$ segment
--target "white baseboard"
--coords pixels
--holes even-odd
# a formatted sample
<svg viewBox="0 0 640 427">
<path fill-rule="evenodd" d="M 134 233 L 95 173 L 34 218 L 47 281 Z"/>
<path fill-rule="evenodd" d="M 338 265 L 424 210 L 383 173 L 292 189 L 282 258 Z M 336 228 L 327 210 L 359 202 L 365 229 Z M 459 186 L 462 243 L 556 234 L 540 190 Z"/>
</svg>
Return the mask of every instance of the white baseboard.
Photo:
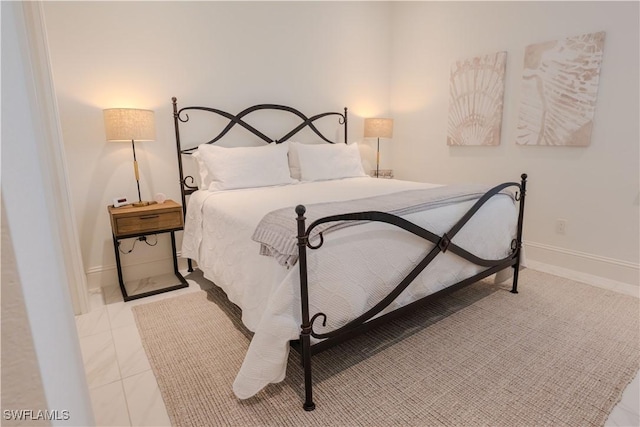
<svg viewBox="0 0 640 427">
<path fill-rule="evenodd" d="M 566 249 L 534 242 L 525 241 L 524 244 L 527 267 L 596 286 L 609 289 L 617 290 L 636 295 L 640 292 L 640 265 L 634 263 Z"/>
<path fill-rule="evenodd" d="M 137 280 L 142 278 L 156 276 L 173 272 L 173 262 L 172 258 L 168 257 L 163 259 L 131 264 L 123 266 L 123 275 L 125 283 L 129 280 Z M 91 268 L 87 271 L 87 286 L 90 291 L 96 291 L 103 287 L 118 286 L 118 278 L 115 264 L 107 266 L 98 266 Z M 181 270 L 186 269 L 187 265 L 186 259 L 178 258 L 178 266 Z"/>
</svg>

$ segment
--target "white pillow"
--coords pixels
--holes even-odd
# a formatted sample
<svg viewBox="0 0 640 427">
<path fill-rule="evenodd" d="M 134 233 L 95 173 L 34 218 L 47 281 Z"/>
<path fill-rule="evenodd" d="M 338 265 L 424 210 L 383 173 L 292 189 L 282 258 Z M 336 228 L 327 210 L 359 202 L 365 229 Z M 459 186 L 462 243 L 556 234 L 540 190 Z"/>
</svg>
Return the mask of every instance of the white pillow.
<svg viewBox="0 0 640 427">
<path fill-rule="evenodd" d="M 290 176 L 288 162 L 288 142 L 278 144 L 273 143 L 263 147 L 239 147 L 231 148 L 201 144 L 198 148 L 199 157 L 206 167 L 207 174 L 204 178 L 210 178 L 211 182 L 206 188 L 211 191 L 289 184 L 296 182 Z"/>
<path fill-rule="evenodd" d="M 298 142 L 290 141 L 289 144 L 288 159 L 290 171 L 290 175 L 292 179 L 300 180 L 301 178 L 299 157 L 297 151 L 297 146 L 301 144 Z"/>
<path fill-rule="evenodd" d="M 357 143 L 347 144 L 340 143 L 332 144 L 295 144 L 295 149 L 300 166 L 301 179 L 304 181 L 314 181 L 366 176 L 363 168 L 359 149 Z"/>
<path fill-rule="evenodd" d="M 191 154 L 191 158 L 195 160 L 197 172 L 196 183 L 199 189 L 208 189 L 212 181 L 209 175 L 208 170 L 199 152 L 196 150 Z"/>
</svg>

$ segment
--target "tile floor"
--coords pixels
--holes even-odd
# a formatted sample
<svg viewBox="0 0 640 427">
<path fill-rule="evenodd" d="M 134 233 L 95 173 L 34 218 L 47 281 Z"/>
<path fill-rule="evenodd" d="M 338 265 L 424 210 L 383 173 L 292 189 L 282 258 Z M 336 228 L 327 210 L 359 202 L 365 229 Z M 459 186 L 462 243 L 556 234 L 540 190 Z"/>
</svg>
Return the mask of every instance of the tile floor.
<svg viewBox="0 0 640 427">
<path fill-rule="evenodd" d="M 186 293 L 199 291 L 214 286 L 196 271 L 187 277 L 190 287 L 128 302 L 123 301 L 118 287 L 103 289 L 103 293 L 91 294 L 91 312 L 75 317 L 96 422 L 97 426 L 171 426 L 155 377 L 143 349 L 131 308 L 134 306 L 172 297 Z M 624 392 L 621 402 L 617 405 L 607 421 L 605 426 L 630 427 L 640 426 L 640 382 L 638 374 Z M 141 288 L 147 289 L 164 286 L 166 280 L 173 280 L 173 276 L 169 275 L 137 284 Z M 613 290 L 637 296 L 636 288 L 630 287 Z"/>
</svg>

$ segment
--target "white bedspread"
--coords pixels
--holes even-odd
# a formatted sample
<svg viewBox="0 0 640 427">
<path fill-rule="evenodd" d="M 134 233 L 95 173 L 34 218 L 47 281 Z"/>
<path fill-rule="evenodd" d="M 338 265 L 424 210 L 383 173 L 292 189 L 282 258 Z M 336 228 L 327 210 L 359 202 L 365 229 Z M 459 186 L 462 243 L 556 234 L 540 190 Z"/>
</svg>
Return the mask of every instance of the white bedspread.
<svg viewBox="0 0 640 427">
<path fill-rule="evenodd" d="M 234 392 L 241 399 L 251 397 L 269 383 L 284 380 L 290 340 L 298 338 L 301 321 L 298 268 L 285 269 L 272 258 L 259 255 L 259 244 L 250 239 L 257 224 L 267 212 L 291 205 L 291 218 L 295 221 L 294 205 L 360 198 L 397 191 L 436 186 L 429 184 L 364 177 L 273 187 L 216 192 L 195 192 L 189 200 L 181 255 L 194 259 L 206 277 L 224 290 L 230 300 L 242 308 L 242 321 L 254 334 L 247 354 L 233 385 Z M 308 252 L 310 315 L 322 310 L 327 316 L 327 329 L 322 328 L 319 321 L 315 325 L 316 331 L 332 330 L 367 310 L 383 298 L 430 249 L 431 244 L 398 228 L 383 223 L 369 223 L 339 230 L 327 237 L 322 248 Z M 456 244 L 484 259 L 502 259 L 510 253 L 510 244 L 515 235 L 518 208 L 509 196 L 501 195 L 491 199 L 453 239 Z M 479 272 L 480 268 L 448 252 L 439 255 L 387 310 L 392 310 Z M 409 215 L 405 218 L 437 234 L 447 232 L 472 205 L 472 201 Z"/>
</svg>

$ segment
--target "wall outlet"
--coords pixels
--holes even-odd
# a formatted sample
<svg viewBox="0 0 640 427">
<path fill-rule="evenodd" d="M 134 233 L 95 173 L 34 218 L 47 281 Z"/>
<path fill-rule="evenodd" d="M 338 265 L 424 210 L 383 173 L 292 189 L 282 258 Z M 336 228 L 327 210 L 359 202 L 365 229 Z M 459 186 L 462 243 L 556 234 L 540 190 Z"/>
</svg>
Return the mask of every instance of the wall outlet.
<svg viewBox="0 0 640 427">
<path fill-rule="evenodd" d="M 567 222 L 567 220 L 565 219 L 557 219 L 556 222 L 556 233 L 559 234 L 566 234 Z"/>
</svg>

